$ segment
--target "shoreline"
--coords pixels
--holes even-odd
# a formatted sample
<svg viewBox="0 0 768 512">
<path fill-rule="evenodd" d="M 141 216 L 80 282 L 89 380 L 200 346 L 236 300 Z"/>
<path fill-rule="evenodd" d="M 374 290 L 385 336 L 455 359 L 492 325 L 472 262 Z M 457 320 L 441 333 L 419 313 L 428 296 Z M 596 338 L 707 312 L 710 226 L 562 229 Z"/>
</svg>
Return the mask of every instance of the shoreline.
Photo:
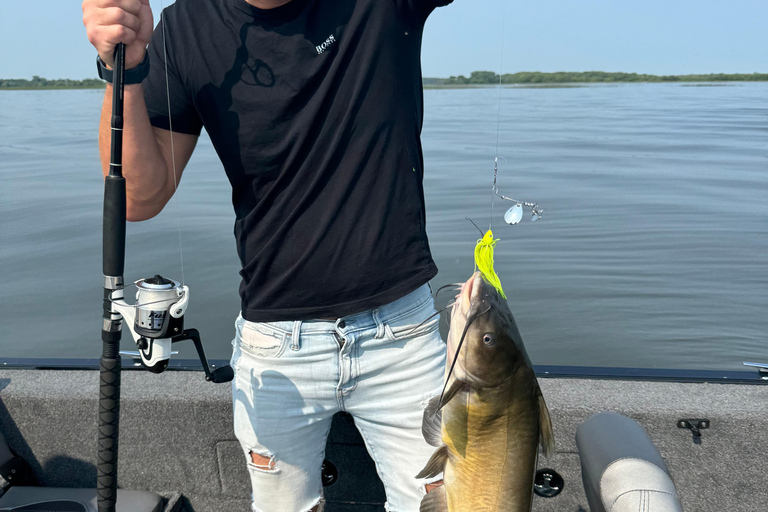
<svg viewBox="0 0 768 512">
<path fill-rule="evenodd" d="M 689 82 L 677 81 L 672 81 L 662 82 L 656 81 L 634 82 L 627 81 L 623 82 L 618 81 L 612 82 L 575 82 L 571 83 L 553 82 L 542 83 L 492 84 L 426 84 L 423 86 L 424 90 L 474 89 L 499 88 L 497 87 L 508 88 L 533 89 L 538 88 L 542 89 L 579 88 L 607 86 L 615 86 L 627 84 L 645 85 L 652 84 L 676 84 L 685 87 L 714 87 L 727 86 L 746 83 L 768 83 L 768 80 L 761 81 L 751 80 L 736 81 L 719 81 L 707 82 L 693 81 Z"/>
<path fill-rule="evenodd" d="M 554 82 L 503 84 L 423 84 L 423 90 L 431 90 L 472 89 L 479 89 L 496 88 L 500 85 L 504 88 L 547 89 L 578 88 L 627 84 L 677 84 L 690 87 L 709 87 L 728 86 L 732 84 L 755 83 L 768 83 L 768 80 L 730 80 L 728 81 L 714 81 L 710 82 L 694 81 L 687 82 L 681 81 L 668 81 L 664 82 L 656 81 L 632 82 L 628 81 L 600 82 Z M 104 90 L 106 86 L 55 87 L 28 87 L 0 87 L 0 91 L 36 91 L 67 90 Z"/>
<path fill-rule="evenodd" d="M 91 86 L 84 86 L 82 87 L 0 87 L 0 91 L 28 91 L 47 90 L 45 91 L 54 90 L 104 90 L 106 86 L 97 87 Z"/>
<path fill-rule="evenodd" d="M 586 87 L 598 85 L 633 83 L 638 84 L 661 83 L 673 83 L 706 86 L 726 85 L 730 83 L 757 82 L 768 82 L 768 73 L 721 73 L 666 75 L 658 75 L 639 73 L 592 71 L 564 71 L 552 72 L 524 71 L 513 73 L 498 74 L 492 71 L 473 71 L 469 76 L 459 75 L 446 78 L 422 76 L 421 81 L 424 89 L 463 89 L 496 87 L 539 88 L 565 88 Z M 35 75 L 31 80 L 23 78 L 0 78 L 0 90 L 52 90 L 105 89 L 107 84 L 99 78 L 88 78 L 79 80 L 63 78 L 49 79 Z"/>
</svg>

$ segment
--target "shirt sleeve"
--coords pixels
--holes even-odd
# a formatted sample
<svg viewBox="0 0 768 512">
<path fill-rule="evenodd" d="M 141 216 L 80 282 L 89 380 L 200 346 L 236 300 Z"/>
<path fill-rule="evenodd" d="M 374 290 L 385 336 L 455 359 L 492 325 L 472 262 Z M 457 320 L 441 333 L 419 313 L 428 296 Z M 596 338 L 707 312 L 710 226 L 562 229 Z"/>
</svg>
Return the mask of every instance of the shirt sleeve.
<svg viewBox="0 0 768 512">
<path fill-rule="evenodd" d="M 173 40 L 166 29 L 165 35 L 168 39 L 164 41 L 163 33 L 164 13 L 154 32 L 148 48 L 150 64 L 149 74 L 143 82 L 144 97 L 151 124 L 156 127 L 177 132 L 195 135 L 199 135 L 202 128 L 202 122 L 194 105 L 193 99 L 188 88 L 180 77 L 174 64 Z"/>
<path fill-rule="evenodd" d="M 435 8 L 445 6 L 453 2 L 453 0 L 394 0 L 397 8 L 409 18 L 416 19 L 423 23 Z"/>
</svg>

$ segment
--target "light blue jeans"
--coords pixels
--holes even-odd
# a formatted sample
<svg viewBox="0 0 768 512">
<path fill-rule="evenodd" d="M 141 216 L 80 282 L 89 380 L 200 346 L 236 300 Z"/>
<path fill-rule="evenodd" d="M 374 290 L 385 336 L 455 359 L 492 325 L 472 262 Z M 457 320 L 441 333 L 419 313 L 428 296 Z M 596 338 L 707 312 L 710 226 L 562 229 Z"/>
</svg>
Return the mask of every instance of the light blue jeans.
<svg viewBox="0 0 768 512">
<path fill-rule="evenodd" d="M 321 468 L 332 417 L 338 410 L 352 414 L 385 488 L 388 512 L 417 512 L 427 481 L 415 479 L 435 449 L 424 441 L 421 431 L 423 409 L 429 398 L 440 392 L 444 373 L 446 348 L 439 335 L 439 316 L 414 329 L 434 313 L 434 303 L 427 284 L 405 297 L 376 309 L 331 321 L 327 320 L 265 323 L 253 323 L 238 317 L 231 361 L 234 370 L 233 395 L 235 433 L 243 448 L 252 483 L 254 512 L 307 512 L 319 502 L 321 494 Z M 252 462 L 252 453 L 259 456 L 259 465 Z M 340 468 L 342 475 L 355 468 Z"/>
</svg>

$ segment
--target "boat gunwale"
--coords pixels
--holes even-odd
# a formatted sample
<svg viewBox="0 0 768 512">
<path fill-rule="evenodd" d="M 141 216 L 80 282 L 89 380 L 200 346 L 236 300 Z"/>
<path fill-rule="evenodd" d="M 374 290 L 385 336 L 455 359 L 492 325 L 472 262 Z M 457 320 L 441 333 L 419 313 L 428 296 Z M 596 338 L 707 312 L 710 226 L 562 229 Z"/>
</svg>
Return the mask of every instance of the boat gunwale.
<svg viewBox="0 0 768 512">
<path fill-rule="evenodd" d="M 534 365 L 537 377 L 545 379 L 554 378 L 604 380 L 622 380 L 740 384 L 768 384 L 768 379 L 764 379 L 758 371 L 751 371 L 655 368 L 547 365 Z M 9 358 L 0 358 L 0 369 L 79 370 L 99 370 L 99 359 L 93 358 Z M 202 371 L 199 360 L 191 359 L 171 359 L 167 371 Z M 123 356 L 123 370 L 135 371 L 143 369 L 138 359 Z M 212 369 L 227 365 L 230 361 L 222 359 L 209 359 Z"/>
</svg>

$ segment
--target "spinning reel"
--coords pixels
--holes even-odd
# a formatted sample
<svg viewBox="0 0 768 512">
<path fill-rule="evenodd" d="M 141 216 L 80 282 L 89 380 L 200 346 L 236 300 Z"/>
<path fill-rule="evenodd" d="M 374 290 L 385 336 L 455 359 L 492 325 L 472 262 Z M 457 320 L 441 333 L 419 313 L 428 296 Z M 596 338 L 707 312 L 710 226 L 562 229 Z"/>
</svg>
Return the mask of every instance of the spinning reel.
<svg viewBox="0 0 768 512">
<path fill-rule="evenodd" d="M 161 373 L 167 368 L 172 352 L 172 343 L 188 340 L 193 341 L 208 381 L 218 383 L 231 381 L 234 375 L 230 365 L 211 370 L 206 357 L 198 331 L 194 329 L 184 330 L 184 316 L 189 302 L 189 288 L 176 281 L 156 275 L 151 278 L 140 279 L 134 283 L 137 289 L 135 305 L 124 302 L 124 287 L 114 291 L 110 296 L 111 308 L 125 319 L 128 328 L 136 344 L 142 364 L 152 373 Z"/>
</svg>

